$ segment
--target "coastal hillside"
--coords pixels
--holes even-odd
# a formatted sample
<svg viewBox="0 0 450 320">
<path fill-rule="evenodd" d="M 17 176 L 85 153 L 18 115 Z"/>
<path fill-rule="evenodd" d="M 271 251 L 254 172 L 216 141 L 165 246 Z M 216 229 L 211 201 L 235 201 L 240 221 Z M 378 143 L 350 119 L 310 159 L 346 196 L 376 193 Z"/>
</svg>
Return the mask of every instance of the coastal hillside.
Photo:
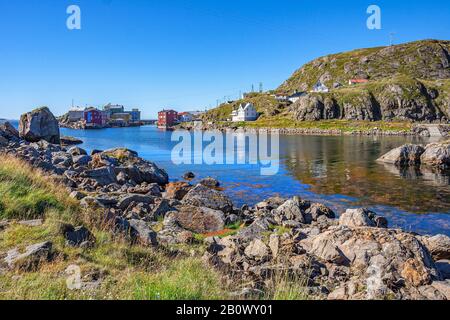
<svg viewBox="0 0 450 320">
<path fill-rule="evenodd" d="M 236 108 L 241 102 L 252 102 L 261 116 L 254 126 L 259 122 L 269 126 L 281 123 L 289 123 L 295 127 L 298 122 L 328 120 L 411 122 L 433 122 L 448 123 L 450 115 L 450 41 L 425 40 L 394 46 L 363 49 L 321 57 L 304 65 L 277 89 L 272 92 L 258 95 L 257 101 L 251 96 L 231 104 L 224 104 L 206 114 L 204 118 L 210 121 L 225 121 L 224 114 Z M 276 97 L 288 96 L 297 93 L 305 93 L 296 101 L 288 106 L 278 101 Z M 326 86 L 327 90 L 312 92 L 318 83 Z"/>
<path fill-rule="evenodd" d="M 423 40 L 394 46 L 363 49 L 348 52 L 329 55 L 316 59 L 304 65 L 276 90 L 289 95 L 297 91 L 310 91 L 317 82 L 321 82 L 330 88 L 347 84 L 350 79 L 365 79 L 376 81 L 401 75 L 413 78 L 431 80 L 450 79 L 450 41 L 430 40 Z"/>
</svg>

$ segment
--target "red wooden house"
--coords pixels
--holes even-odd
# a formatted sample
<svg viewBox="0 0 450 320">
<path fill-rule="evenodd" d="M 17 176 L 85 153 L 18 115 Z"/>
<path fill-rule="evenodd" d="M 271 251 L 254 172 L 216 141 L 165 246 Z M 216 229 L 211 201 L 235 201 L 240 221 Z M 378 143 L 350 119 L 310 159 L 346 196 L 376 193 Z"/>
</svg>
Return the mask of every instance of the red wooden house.
<svg viewBox="0 0 450 320">
<path fill-rule="evenodd" d="M 173 126 L 178 123 L 178 112 L 177 112 L 173 110 L 163 110 L 158 113 L 158 127 L 163 128 L 169 128 Z"/>
<path fill-rule="evenodd" d="M 84 111 L 84 119 L 86 123 L 86 126 L 97 127 L 102 127 L 106 125 L 107 123 L 107 114 L 103 111 L 93 108 L 91 108 Z"/>
</svg>

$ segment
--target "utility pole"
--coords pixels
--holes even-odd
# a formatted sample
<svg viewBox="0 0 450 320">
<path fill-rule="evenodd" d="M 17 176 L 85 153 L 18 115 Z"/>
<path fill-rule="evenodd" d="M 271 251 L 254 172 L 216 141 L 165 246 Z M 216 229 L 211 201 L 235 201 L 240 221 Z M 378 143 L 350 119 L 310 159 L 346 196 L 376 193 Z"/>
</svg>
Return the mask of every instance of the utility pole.
<svg viewBox="0 0 450 320">
<path fill-rule="evenodd" d="M 394 42 L 394 37 L 396 33 L 394 32 L 390 32 L 390 46 L 393 46 Z"/>
</svg>

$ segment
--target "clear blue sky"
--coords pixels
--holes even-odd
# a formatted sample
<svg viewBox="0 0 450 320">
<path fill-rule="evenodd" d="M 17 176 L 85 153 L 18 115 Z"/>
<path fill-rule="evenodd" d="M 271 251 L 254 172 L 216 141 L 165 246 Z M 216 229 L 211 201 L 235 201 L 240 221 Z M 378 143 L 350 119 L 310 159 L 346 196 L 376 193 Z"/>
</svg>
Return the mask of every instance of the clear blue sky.
<svg viewBox="0 0 450 320">
<path fill-rule="evenodd" d="M 36 106 L 48 105 L 58 116 L 70 107 L 72 98 L 79 105 L 100 105 L 110 102 L 141 108 L 145 118 L 154 118 L 157 111 L 164 106 L 175 108 L 180 111 L 215 106 L 216 100 L 228 95 L 237 96 L 240 91 L 250 90 L 252 83 L 257 87 L 259 82 L 263 82 L 265 90 L 275 88 L 303 64 L 321 55 L 363 47 L 388 45 L 390 31 L 396 32 L 396 43 L 429 38 L 450 39 L 450 0 L 431 1 L 374 1 L 246 0 L 5 0 L 0 0 L 0 117 L 12 119 Z M 366 28 L 366 9 L 371 4 L 378 4 L 382 10 L 382 30 L 371 31 Z M 82 30 L 69 31 L 66 27 L 66 8 L 72 4 L 80 5 L 82 15 Z"/>
</svg>

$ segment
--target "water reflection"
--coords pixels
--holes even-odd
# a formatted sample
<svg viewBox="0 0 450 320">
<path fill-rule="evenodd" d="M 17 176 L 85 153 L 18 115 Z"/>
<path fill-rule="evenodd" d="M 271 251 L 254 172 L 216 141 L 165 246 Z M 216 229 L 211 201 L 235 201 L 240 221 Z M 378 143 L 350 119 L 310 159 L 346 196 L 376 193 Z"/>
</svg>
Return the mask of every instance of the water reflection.
<svg viewBox="0 0 450 320">
<path fill-rule="evenodd" d="M 340 194 L 358 198 L 361 205 L 385 204 L 404 210 L 417 213 L 438 212 L 450 212 L 450 177 L 448 172 L 442 172 L 428 168 L 413 168 L 401 169 L 394 166 L 376 163 L 376 159 L 386 152 L 407 142 L 416 143 L 427 143 L 426 140 L 415 138 L 393 137 L 296 137 L 283 138 L 282 155 L 287 168 L 298 180 L 311 186 L 311 191 L 322 194 Z"/>
</svg>

